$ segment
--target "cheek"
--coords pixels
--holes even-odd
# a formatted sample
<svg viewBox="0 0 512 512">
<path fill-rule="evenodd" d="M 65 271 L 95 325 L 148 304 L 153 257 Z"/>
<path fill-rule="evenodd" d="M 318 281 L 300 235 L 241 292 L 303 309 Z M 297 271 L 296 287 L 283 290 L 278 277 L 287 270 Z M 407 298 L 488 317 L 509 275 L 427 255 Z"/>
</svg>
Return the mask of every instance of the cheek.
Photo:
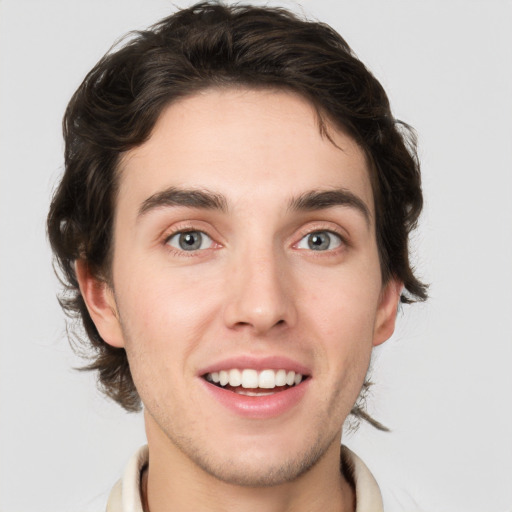
<svg viewBox="0 0 512 512">
<path fill-rule="evenodd" d="M 363 268 L 361 272 L 345 272 L 343 268 L 339 272 L 315 273 L 310 272 L 301 280 L 303 284 L 296 295 L 302 298 L 303 310 L 314 312 L 314 316 L 322 326 L 328 338 L 338 335 L 346 335 L 350 333 L 365 338 L 367 334 L 373 332 L 373 328 L 381 290 L 380 281 L 380 274 L 369 267 L 367 271 Z"/>
<path fill-rule="evenodd" d="M 340 292 L 332 297 L 332 303 L 325 307 L 320 318 L 319 328 L 324 342 L 320 350 L 324 352 L 317 360 L 325 362 L 322 371 L 326 377 L 327 387 L 331 390 L 329 407 L 335 417 L 344 419 L 348 415 L 360 392 L 368 371 L 372 352 L 373 330 L 375 318 L 375 308 L 367 306 L 375 299 L 372 294 L 361 292 L 358 297 L 344 291 Z M 366 303 L 366 307 L 361 306 Z"/>
<path fill-rule="evenodd" d="M 375 272 L 368 272 L 369 277 L 365 278 L 362 273 L 340 274 L 323 277 L 317 274 L 308 284 L 315 284 L 315 292 L 307 294 L 304 288 L 299 294 L 305 298 L 301 306 L 303 312 L 304 328 L 315 332 L 318 340 L 317 351 L 326 351 L 320 359 L 326 361 L 326 371 L 330 371 L 333 375 L 353 372 L 365 376 L 372 348 L 373 335 L 380 290 L 378 277 L 375 280 Z"/>
<path fill-rule="evenodd" d="M 116 294 L 119 298 L 118 305 L 126 338 L 127 350 L 136 350 L 133 344 L 143 345 L 145 352 L 152 356 L 157 357 L 173 349 L 178 359 L 182 353 L 191 351 L 204 329 L 214 319 L 219 295 L 214 292 L 218 288 L 213 279 L 202 279 L 194 272 L 161 267 L 157 269 L 154 265 L 142 267 L 144 271 L 119 272 L 118 276 L 128 275 L 128 279 L 118 279 L 115 284 Z"/>
</svg>

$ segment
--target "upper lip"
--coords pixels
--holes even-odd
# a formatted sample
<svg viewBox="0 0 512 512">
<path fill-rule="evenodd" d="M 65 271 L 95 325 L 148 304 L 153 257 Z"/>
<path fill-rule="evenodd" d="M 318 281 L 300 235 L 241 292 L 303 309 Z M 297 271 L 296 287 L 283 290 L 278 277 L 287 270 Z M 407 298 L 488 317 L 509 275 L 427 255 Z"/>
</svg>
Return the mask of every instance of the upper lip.
<svg viewBox="0 0 512 512">
<path fill-rule="evenodd" d="M 277 370 L 282 369 L 305 375 L 311 375 L 311 371 L 307 366 L 285 356 L 272 356 L 258 357 L 246 355 L 229 357 L 204 367 L 199 370 L 198 374 L 202 376 L 209 373 L 218 372 L 223 370 L 240 369 L 253 369 L 259 371 L 267 369 Z"/>
</svg>

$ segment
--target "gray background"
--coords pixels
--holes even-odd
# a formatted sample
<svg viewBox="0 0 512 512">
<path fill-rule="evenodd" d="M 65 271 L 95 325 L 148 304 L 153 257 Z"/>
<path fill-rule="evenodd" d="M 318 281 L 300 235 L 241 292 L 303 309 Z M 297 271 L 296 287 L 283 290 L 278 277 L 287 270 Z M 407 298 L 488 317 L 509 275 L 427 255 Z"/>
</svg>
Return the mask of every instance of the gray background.
<svg viewBox="0 0 512 512">
<path fill-rule="evenodd" d="M 419 130 L 426 206 L 419 230 L 414 239 L 415 261 L 421 277 L 432 283 L 429 303 L 404 308 L 396 334 L 375 353 L 373 381 L 377 382 L 368 408 L 393 431 L 389 435 L 364 427 L 345 440 L 371 467 L 384 491 L 390 511 L 500 512 L 512 509 L 512 105 L 512 2 L 503 0 L 303 1 L 304 11 L 335 26 L 382 82 L 389 94 L 396 115 Z M 0 0 L 0 497 L 0 512 L 60 511 L 103 511 L 107 495 L 131 453 L 145 441 L 141 415 L 128 415 L 96 393 L 93 376 L 72 370 L 80 363 L 67 344 L 63 316 L 54 298 L 59 286 L 51 271 L 51 258 L 43 226 L 51 192 L 63 168 L 60 122 L 67 101 L 83 77 L 117 37 L 132 29 L 142 28 L 171 12 L 172 4 L 167 1 Z"/>
</svg>

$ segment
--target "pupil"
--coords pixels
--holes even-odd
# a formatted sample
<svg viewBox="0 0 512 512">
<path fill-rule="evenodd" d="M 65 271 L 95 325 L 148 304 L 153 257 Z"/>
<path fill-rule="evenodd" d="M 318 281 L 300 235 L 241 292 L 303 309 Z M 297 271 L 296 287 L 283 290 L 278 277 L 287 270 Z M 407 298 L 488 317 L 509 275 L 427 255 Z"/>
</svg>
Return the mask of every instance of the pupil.
<svg viewBox="0 0 512 512">
<path fill-rule="evenodd" d="M 330 242 L 329 236 L 325 233 L 315 233 L 310 236 L 309 241 L 309 247 L 313 250 L 321 250 L 328 249 Z"/>
<path fill-rule="evenodd" d="M 180 247 L 185 250 L 189 250 L 198 249 L 201 245 L 202 238 L 200 233 L 196 232 L 190 232 L 180 235 Z"/>
</svg>

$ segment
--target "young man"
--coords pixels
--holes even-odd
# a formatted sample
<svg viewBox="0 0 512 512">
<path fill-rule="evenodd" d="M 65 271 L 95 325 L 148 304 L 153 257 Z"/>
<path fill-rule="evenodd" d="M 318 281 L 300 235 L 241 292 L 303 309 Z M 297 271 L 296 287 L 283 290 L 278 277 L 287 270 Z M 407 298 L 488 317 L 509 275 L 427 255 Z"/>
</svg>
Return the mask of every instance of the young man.
<svg viewBox="0 0 512 512">
<path fill-rule="evenodd" d="M 205 3 L 177 12 L 103 58 L 89 74 L 69 103 L 64 122 L 66 171 L 52 203 L 48 224 L 51 243 L 70 293 L 61 302 L 68 312 L 80 316 L 95 357 L 89 368 L 97 371 L 104 392 L 128 410 L 137 410 L 143 403 L 148 444 L 133 457 L 122 480 L 113 488 L 107 511 L 234 511 L 378 511 L 383 509 L 378 487 L 364 463 L 340 443 L 343 423 L 350 413 L 367 417 L 355 403 L 366 379 L 372 348 L 384 342 L 393 332 L 398 302 L 426 298 L 425 288 L 412 273 L 408 256 L 408 238 L 422 207 L 419 168 L 411 135 L 392 117 L 385 92 L 338 34 L 325 25 L 301 20 L 284 10 Z"/>
</svg>

